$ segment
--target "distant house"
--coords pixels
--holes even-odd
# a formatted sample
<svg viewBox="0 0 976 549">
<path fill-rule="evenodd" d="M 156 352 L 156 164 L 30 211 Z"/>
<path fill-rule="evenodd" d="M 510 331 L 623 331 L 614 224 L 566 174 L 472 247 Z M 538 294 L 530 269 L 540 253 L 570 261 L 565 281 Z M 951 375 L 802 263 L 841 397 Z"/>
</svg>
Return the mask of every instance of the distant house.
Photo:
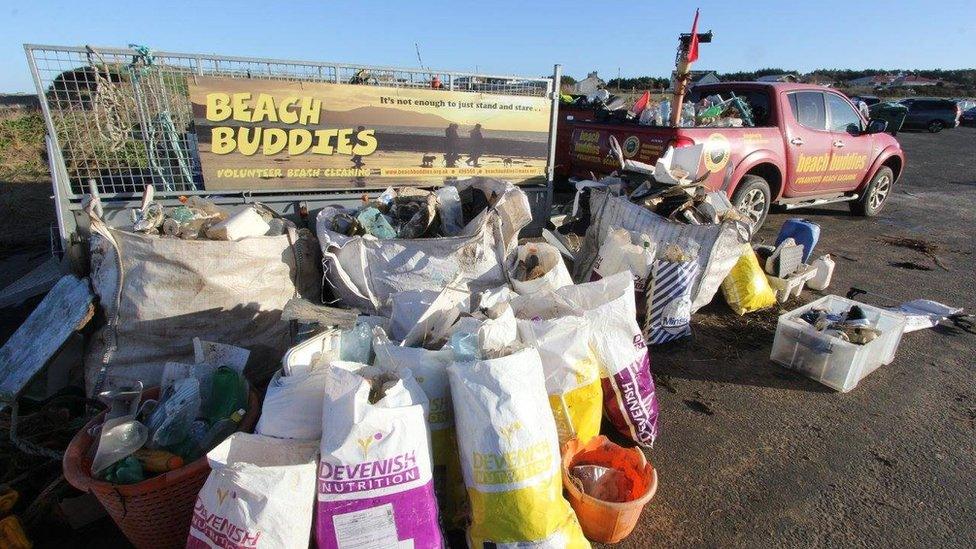
<svg viewBox="0 0 976 549">
<path fill-rule="evenodd" d="M 697 85 L 720 83 L 720 79 L 715 71 L 690 71 L 689 89 Z M 672 71 L 668 90 L 673 91 L 676 86 L 676 79 L 677 75 L 675 71 Z"/>
<path fill-rule="evenodd" d="M 572 93 L 577 94 L 588 95 L 605 86 L 606 84 L 598 75 L 596 70 L 592 72 L 588 73 L 587 77 L 573 84 Z"/>
<path fill-rule="evenodd" d="M 792 73 L 786 73 L 782 74 L 767 75 L 756 78 L 756 81 L 761 82 L 790 82 L 794 83 L 799 81 L 799 75 Z"/>
<path fill-rule="evenodd" d="M 862 87 L 873 88 L 887 86 L 896 78 L 890 75 L 871 75 L 849 80 L 847 82 L 848 87 Z"/>
<path fill-rule="evenodd" d="M 897 77 L 890 83 L 890 87 L 901 88 L 909 88 L 929 86 L 933 86 L 938 85 L 941 81 L 915 75 L 902 75 Z"/>
</svg>

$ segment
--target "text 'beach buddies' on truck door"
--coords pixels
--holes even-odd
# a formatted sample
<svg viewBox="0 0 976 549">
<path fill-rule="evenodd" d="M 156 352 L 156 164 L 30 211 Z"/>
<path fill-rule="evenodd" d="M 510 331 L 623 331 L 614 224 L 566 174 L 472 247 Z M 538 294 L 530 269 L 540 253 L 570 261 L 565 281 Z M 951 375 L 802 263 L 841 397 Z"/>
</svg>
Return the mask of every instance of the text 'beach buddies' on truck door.
<svg viewBox="0 0 976 549">
<path fill-rule="evenodd" d="M 873 158 L 877 152 L 872 149 L 876 142 L 872 135 L 863 133 L 866 123 L 846 99 L 835 93 L 825 92 L 828 120 L 828 130 L 831 135 L 831 157 L 827 171 L 818 187 L 821 192 L 846 190 L 850 190 L 863 180 L 870 165 L 869 158 Z"/>
<path fill-rule="evenodd" d="M 799 91 L 788 93 L 788 97 L 791 113 L 797 123 L 784 126 L 784 137 L 786 141 L 787 161 L 790 167 L 789 173 L 793 174 L 793 194 L 798 196 L 816 194 L 829 166 L 832 146 L 832 136 L 827 130 L 827 120 L 824 94 L 819 91 Z"/>
</svg>

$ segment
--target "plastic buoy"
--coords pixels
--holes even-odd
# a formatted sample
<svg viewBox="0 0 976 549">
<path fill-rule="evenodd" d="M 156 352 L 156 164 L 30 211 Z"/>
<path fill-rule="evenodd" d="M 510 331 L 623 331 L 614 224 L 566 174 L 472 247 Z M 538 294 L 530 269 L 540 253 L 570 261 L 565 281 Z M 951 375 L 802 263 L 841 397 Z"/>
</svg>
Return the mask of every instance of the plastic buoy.
<svg viewBox="0 0 976 549">
<path fill-rule="evenodd" d="M 584 534 L 589 540 L 604 543 L 616 543 L 627 537 L 634 529 L 644 507 L 653 497 L 657 488 L 657 472 L 638 448 L 624 449 L 601 434 L 582 445 L 577 439 L 568 441 L 563 447 L 562 464 L 563 483 Z"/>
</svg>

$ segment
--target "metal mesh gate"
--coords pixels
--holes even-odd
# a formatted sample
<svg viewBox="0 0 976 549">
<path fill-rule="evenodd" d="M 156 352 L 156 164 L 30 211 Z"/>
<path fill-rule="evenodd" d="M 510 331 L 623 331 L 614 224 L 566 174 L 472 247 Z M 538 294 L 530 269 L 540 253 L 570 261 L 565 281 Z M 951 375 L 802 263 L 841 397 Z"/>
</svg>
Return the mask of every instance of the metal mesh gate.
<svg viewBox="0 0 976 549">
<path fill-rule="evenodd" d="M 547 96 L 553 89 L 553 79 L 475 74 L 426 69 L 407 69 L 328 63 L 158 52 L 135 46 L 128 49 L 26 45 L 25 48 L 53 143 L 52 169 L 62 165 L 66 198 L 76 198 L 86 193 L 92 180 L 103 197 L 140 194 L 144 186 L 150 183 L 164 196 L 204 191 L 186 79 L 198 75 L 298 81 L 345 83 L 394 87 L 432 88 L 432 80 L 439 79 L 444 90 L 469 91 L 510 95 Z"/>
</svg>

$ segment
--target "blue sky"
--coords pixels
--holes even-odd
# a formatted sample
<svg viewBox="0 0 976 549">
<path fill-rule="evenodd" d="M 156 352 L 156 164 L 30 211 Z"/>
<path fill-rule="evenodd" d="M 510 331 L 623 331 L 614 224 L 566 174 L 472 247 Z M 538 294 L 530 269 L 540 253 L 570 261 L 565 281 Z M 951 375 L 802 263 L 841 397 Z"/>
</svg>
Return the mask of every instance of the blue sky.
<svg viewBox="0 0 976 549">
<path fill-rule="evenodd" d="M 878 3 L 866 0 L 805 2 L 752 0 L 746 4 L 732 0 L 699 2 L 515 1 L 379 1 L 348 0 L 340 2 L 226 0 L 185 2 L 82 0 L 64 2 L 12 0 L 0 8 L 0 91 L 34 91 L 22 48 L 24 42 L 61 45 L 125 46 L 134 42 L 160 50 L 417 67 L 414 43 L 419 42 L 424 64 L 433 68 L 524 75 L 551 74 L 553 63 L 563 63 L 564 72 L 580 78 L 595 68 L 605 77 L 650 75 L 666 76 L 672 68 L 678 32 L 688 32 L 696 5 L 702 7 L 700 30 L 714 30 L 715 42 L 703 46 L 697 68 L 729 72 L 775 66 L 809 71 L 818 68 L 966 68 L 976 66 L 976 0 Z"/>
</svg>

